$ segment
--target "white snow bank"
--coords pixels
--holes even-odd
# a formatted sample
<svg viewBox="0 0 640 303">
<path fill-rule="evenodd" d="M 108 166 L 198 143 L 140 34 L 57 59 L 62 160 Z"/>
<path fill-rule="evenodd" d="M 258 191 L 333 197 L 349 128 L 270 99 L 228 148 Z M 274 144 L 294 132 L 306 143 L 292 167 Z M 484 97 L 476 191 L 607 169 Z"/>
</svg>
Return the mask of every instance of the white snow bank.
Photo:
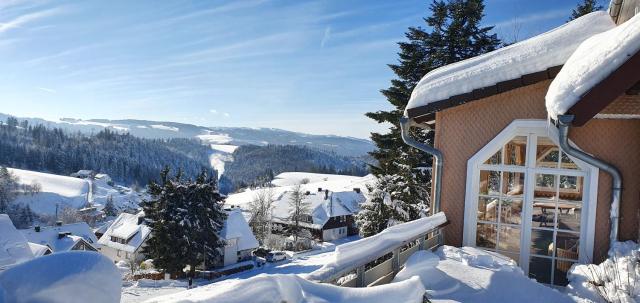
<svg viewBox="0 0 640 303">
<path fill-rule="evenodd" d="M 631 303 L 640 302 L 640 246 L 631 240 L 626 242 L 615 242 L 609 252 L 609 258 L 598 265 L 591 264 L 585 265 L 578 264 L 573 266 L 568 273 L 569 284 L 566 291 L 571 295 L 595 302 L 622 302 Z"/>
<path fill-rule="evenodd" d="M 592 36 L 615 27 L 614 23 L 608 13 L 603 11 L 598 11 L 579 18 L 550 31 L 503 48 L 475 57 L 445 66 L 431 71 L 422 78 L 412 93 L 407 109 L 419 107 L 457 95 L 472 92 L 473 90 L 497 84 L 499 82 L 518 78 L 524 75 L 545 70 L 548 68 L 564 64 L 580 43 Z"/>
<path fill-rule="evenodd" d="M 583 95 L 617 69 L 633 55 L 640 51 L 640 15 L 637 15 L 624 23 L 610 30 L 593 36 L 582 43 L 567 61 L 550 86 L 545 99 L 548 113 L 554 120 L 559 115 L 565 114 Z"/>
<path fill-rule="evenodd" d="M 277 175 L 271 183 L 276 186 L 284 186 L 295 185 L 300 184 L 303 180 L 307 183 L 314 183 L 328 181 L 348 181 L 354 178 L 354 176 L 345 175 L 327 174 L 310 173 L 302 172 L 285 172 Z"/>
<path fill-rule="evenodd" d="M 2 270 L 17 264 L 33 259 L 34 256 L 25 237 L 15 227 L 7 214 L 0 214 L 0 270 Z"/>
<path fill-rule="evenodd" d="M 389 251 L 405 242 L 412 240 L 422 234 L 431 230 L 447 221 L 445 214 L 441 212 L 431 216 L 393 226 L 386 229 L 380 233 L 370 237 L 361 239 L 356 241 L 340 245 L 336 248 L 335 257 L 333 261 L 326 264 L 321 268 L 309 274 L 310 280 L 323 280 L 328 278 L 334 274 L 340 272 L 349 267 L 368 261 L 373 258 L 381 256 Z"/>
<path fill-rule="evenodd" d="M 231 142 L 232 140 L 231 136 L 228 135 L 223 133 L 217 134 L 210 132 L 207 134 L 195 136 L 201 140 L 206 143 L 213 144 L 223 144 Z"/>
<path fill-rule="evenodd" d="M 240 146 L 221 144 L 212 144 L 210 145 L 212 149 L 226 153 L 232 153 Z"/>
<path fill-rule="evenodd" d="M 0 302 L 6 302 L 73 303 L 77 302 L 108 303 L 116 303 L 120 301 L 121 281 L 121 275 L 109 259 L 95 252 L 68 252 L 44 256 L 16 266 L 0 274 Z"/>
<path fill-rule="evenodd" d="M 160 124 L 155 124 L 157 125 L 150 125 L 151 128 L 157 129 L 170 131 L 177 132 L 179 131 L 179 128 L 175 127 L 168 126 Z"/>
<path fill-rule="evenodd" d="M 260 303 L 284 302 L 291 303 L 313 302 L 380 303 L 386 303 L 390 301 L 407 303 L 423 301 L 424 289 L 418 278 L 412 278 L 398 283 L 366 288 L 347 288 L 326 284 L 310 282 L 296 275 L 261 275 L 244 280 L 230 280 L 174 294 L 148 300 L 147 303 L 156 302 L 192 302 L 241 303 L 247 302 Z"/>
<path fill-rule="evenodd" d="M 136 281 L 136 287 L 150 288 L 173 287 L 185 287 L 189 286 L 187 281 L 172 280 L 158 280 L 144 279 L 140 279 Z"/>
<path fill-rule="evenodd" d="M 407 261 L 405 266 L 394 279 L 394 283 L 414 278 L 419 277 L 425 288 L 429 299 L 433 302 L 491 302 L 495 303 L 504 302 L 534 303 L 543 302 L 573 302 L 570 297 L 552 288 L 547 287 L 525 276 L 515 262 L 501 255 L 474 248 L 467 247 L 459 248 L 443 246 L 435 253 L 427 251 L 417 251 Z"/>
</svg>

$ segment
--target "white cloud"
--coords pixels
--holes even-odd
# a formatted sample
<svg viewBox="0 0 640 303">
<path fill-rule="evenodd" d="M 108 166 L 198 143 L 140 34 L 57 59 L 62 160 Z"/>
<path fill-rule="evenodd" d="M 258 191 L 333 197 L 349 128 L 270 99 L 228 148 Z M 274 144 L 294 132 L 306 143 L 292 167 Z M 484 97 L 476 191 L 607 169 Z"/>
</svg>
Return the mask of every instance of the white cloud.
<svg viewBox="0 0 640 303">
<path fill-rule="evenodd" d="M 227 118 L 231 117 L 230 116 L 230 114 L 225 112 L 223 115 Z"/>
<path fill-rule="evenodd" d="M 218 111 L 215 109 L 210 109 L 210 111 L 209 109 L 210 113 L 214 114 L 218 114 Z"/>
<path fill-rule="evenodd" d="M 0 33 L 3 33 L 12 29 L 20 27 L 24 25 L 38 20 L 47 17 L 59 14 L 61 10 L 56 8 L 54 9 L 50 9 L 37 12 L 30 13 L 19 16 L 13 19 L 6 22 L 0 22 Z"/>
<path fill-rule="evenodd" d="M 36 87 L 36 89 L 49 93 L 56 93 L 57 91 L 53 89 L 42 87 Z"/>
<path fill-rule="evenodd" d="M 329 41 L 331 34 L 331 27 L 329 26 L 328 25 L 325 29 L 323 36 L 321 40 L 320 45 L 322 47 L 324 47 L 327 42 Z"/>
</svg>

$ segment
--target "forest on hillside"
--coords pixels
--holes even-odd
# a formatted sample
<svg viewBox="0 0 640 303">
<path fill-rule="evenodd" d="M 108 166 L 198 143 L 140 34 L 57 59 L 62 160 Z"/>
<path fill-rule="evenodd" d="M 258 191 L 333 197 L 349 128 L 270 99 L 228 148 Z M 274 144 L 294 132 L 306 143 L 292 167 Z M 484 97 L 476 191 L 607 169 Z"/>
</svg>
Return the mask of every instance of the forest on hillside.
<svg viewBox="0 0 640 303">
<path fill-rule="evenodd" d="M 0 122 L 0 165 L 23 169 L 67 175 L 82 169 L 88 169 L 108 174 L 117 182 L 125 184 L 136 184 L 144 186 L 151 180 L 156 180 L 162 168 L 167 165 L 175 170 L 182 169 L 185 178 L 194 178 L 203 170 L 213 174 L 207 159 L 212 150 L 195 139 L 144 139 L 127 134 L 117 133 L 106 129 L 94 135 L 66 132 L 58 128 L 48 128 L 42 125 L 31 125 L 26 121 L 21 121 L 11 117 L 5 122 Z"/>
</svg>

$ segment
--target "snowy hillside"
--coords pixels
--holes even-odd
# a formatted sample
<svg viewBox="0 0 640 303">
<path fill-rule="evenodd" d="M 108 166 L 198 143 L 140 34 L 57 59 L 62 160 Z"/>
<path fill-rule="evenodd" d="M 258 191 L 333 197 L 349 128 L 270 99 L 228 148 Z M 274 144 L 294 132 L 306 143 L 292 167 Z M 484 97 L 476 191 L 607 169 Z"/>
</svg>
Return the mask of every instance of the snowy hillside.
<svg viewBox="0 0 640 303">
<path fill-rule="evenodd" d="M 319 188 L 327 189 L 334 192 L 346 191 L 350 191 L 354 188 L 360 188 L 364 195 L 368 195 L 367 185 L 375 183 L 375 178 L 372 174 L 363 177 L 340 175 L 336 175 L 296 172 L 287 172 L 277 175 L 272 183 L 276 187 L 273 187 L 273 192 L 276 197 L 287 191 L 290 191 L 295 185 L 300 183 L 304 179 L 310 181 L 302 186 L 303 190 L 315 191 Z M 242 192 L 231 194 L 226 199 L 226 204 L 240 207 L 246 209 L 248 205 L 254 198 L 260 189 L 248 189 Z"/>
<path fill-rule="evenodd" d="M 96 133 L 106 128 L 121 132 L 127 132 L 135 136 L 145 138 L 198 138 L 209 144 L 227 144 L 235 146 L 246 145 L 301 145 L 318 149 L 332 151 L 344 156 L 361 156 L 374 149 L 373 143 L 368 140 L 349 137 L 344 137 L 329 135 L 312 135 L 271 128 L 221 127 L 206 127 L 183 123 L 137 120 L 119 120 L 91 119 L 87 120 L 64 118 L 57 121 L 49 121 L 38 118 L 18 118 L 22 120 L 26 120 L 33 124 L 43 124 L 50 127 L 57 127 L 69 130 L 73 132 Z M 9 115 L 0 113 L 0 120 L 4 121 Z"/>
<path fill-rule="evenodd" d="M 129 207 L 136 208 L 143 197 L 143 194 L 135 192 L 129 188 L 116 185 L 112 186 L 108 184 L 108 176 L 92 181 L 71 177 L 19 169 L 10 169 L 10 171 L 19 178 L 18 183 L 21 185 L 27 185 L 40 184 L 41 188 L 40 192 L 35 194 L 19 194 L 16 201 L 25 205 L 29 205 L 32 210 L 39 214 L 55 214 L 57 203 L 59 208 L 69 207 L 77 209 L 84 207 L 90 202 L 100 209 L 106 204 L 108 197 L 112 198 L 116 207 L 122 209 Z"/>
</svg>

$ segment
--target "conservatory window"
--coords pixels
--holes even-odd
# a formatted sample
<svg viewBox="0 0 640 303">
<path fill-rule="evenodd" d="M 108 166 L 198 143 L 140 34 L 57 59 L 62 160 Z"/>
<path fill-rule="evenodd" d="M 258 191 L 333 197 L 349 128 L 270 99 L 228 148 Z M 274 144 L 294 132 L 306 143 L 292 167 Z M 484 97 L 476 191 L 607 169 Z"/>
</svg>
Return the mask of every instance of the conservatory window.
<svg viewBox="0 0 640 303">
<path fill-rule="evenodd" d="M 590 189 L 589 184 L 597 184 L 597 169 L 583 163 L 579 164 L 559 149 L 557 143 L 557 130 L 550 130 L 543 120 L 539 123 L 528 121 L 521 123 L 540 127 L 520 127 L 516 121 L 468 161 L 467 197 L 465 204 L 465 244 L 500 253 L 513 259 L 532 277 L 543 283 L 566 285 L 566 273 L 573 263 L 590 260 L 592 252 L 594 213 L 586 217 L 588 205 L 595 205 L 595 187 Z"/>
</svg>

